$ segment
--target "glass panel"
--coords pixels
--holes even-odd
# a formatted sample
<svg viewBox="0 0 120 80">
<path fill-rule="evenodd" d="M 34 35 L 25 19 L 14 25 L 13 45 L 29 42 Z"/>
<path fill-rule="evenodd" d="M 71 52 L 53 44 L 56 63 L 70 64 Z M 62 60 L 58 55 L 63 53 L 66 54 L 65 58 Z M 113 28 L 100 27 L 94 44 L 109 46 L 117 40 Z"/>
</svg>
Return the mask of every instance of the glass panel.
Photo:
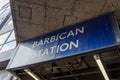
<svg viewBox="0 0 120 80">
<path fill-rule="evenodd" d="M 1 24 L 5 17 L 6 16 L 0 16 L 0 24 Z"/>
<path fill-rule="evenodd" d="M 0 34 L 2 34 L 9 31 L 13 30 L 14 28 L 13 29 L 12 17 L 11 18 L 10 16 L 9 21 L 7 21 L 0 31 Z"/>
<path fill-rule="evenodd" d="M 8 5 L 8 8 L 7 6 L 6 10 L 10 10 L 10 5 Z"/>
<path fill-rule="evenodd" d="M 9 43 L 8 43 L 4 45 L 0 52 L 2 52 L 12 49 L 14 49 L 16 45 L 16 41 L 14 41 Z"/>
<path fill-rule="evenodd" d="M 1 0 L 0 3 L 0 20 L 1 18 L 0 23 L 2 23 L 2 22 L 6 17 L 9 13 L 10 11 L 10 7 L 9 0 L 6 1 L 2 0 L 4 1 Z"/>
<path fill-rule="evenodd" d="M 0 11 L 0 18 L 7 16 L 10 11 L 11 10 L 4 10 Z"/>
<path fill-rule="evenodd" d="M 5 9 L 0 10 L 0 14 L 1 14 L 5 11 L 4 10 Z"/>
<path fill-rule="evenodd" d="M 15 35 L 14 30 L 8 39 L 7 42 L 14 40 L 15 40 Z"/>
<path fill-rule="evenodd" d="M 11 27 L 13 26 L 13 22 L 11 18 L 9 22 L 6 22 L 6 26 Z"/>
<path fill-rule="evenodd" d="M 8 0 L 0 0 L 0 9 L 3 8 L 4 5 L 10 1 Z"/>
<path fill-rule="evenodd" d="M 3 12 L 2 16 L 7 16 L 10 11 L 11 10 L 6 10 L 8 11 Z"/>
<path fill-rule="evenodd" d="M 8 25 L 14 24 L 13 23 L 12 18 L 8 23 Z"/>
<path fill-rule="evenodd" d="M 0 45 L 0 50 L 2 46 L 3 45 Z"/>
<path fill-rule="evenodd" d="M 0 44 L 3 44 L 9 35 L 11 33 L 10 32 L 0 35 Z"/>
</svg>

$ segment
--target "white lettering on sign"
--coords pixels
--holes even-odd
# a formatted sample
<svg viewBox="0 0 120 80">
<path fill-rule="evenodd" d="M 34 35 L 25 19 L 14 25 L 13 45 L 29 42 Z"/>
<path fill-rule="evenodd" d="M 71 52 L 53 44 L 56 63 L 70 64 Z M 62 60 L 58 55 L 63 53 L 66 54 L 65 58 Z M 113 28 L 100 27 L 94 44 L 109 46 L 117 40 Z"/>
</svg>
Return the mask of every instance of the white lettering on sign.
<svg viewBox="0 0 120 80">
<path fill-rule="evenodd" d="M 63 43 L 60 47 L 60 51 L 64 52 L 65 51 L 69 48 L 69 44 L 67 43 Z"/>
<path fill-rule="evenodd" d="M 32 48 L 40 47 L 40 49 L 35 53 L 39 54 L 35 56 L 37 57 L 42 56 L 46 56 L 56 54 L 60 52 L 64 52 L 68 50 L 72 50 L 74 48 L 78 48 L 79 46 L 79 40 L 75 40 L 74 37 L 75 39 L 75 36 L 82 34 L 86 31 L 84 31 L 84 26 L 80 27 L 82 28 L 77 28 L 72 30 L 66 31 L 68 32 L 62 32 L 58 34 L 54 35 L 53 35 L 49 37 L 44 38 L 38 41 L 34 41 L 32 45 Z M 69 38 L 74 40 L 76 41 L 74 41 L 70 40 L 69 42 Z M 43 45 L 45 49 L 42 49 Z M 60 44 L 61 42 L 60 41 L 62 40 L 62 44 Z M 53 43 L 54 42 L 56 43 Z"/>
<path fill-rule="evenodd" d="M 76 43 L 72 42 L 71 40 L 69 49 L 72 49 L 74 45 L 75 48 L 78 48 L 79 46 L 79 40 L 77 40 Z"/>
<path fill-rule="evenodd" d="M 34 41 L 32 47 L 33 48 L 34 48 L 45 45 L 51 43 L 52 43 L 59 40 L 63 40 L 72 36 L 73 36 L 73 37 L 77 35 L 85 33 L 84 32 L 84 26 L 80 27 L 82 28 L 76 28 L 75 30 L 71 30 L 68 32 L 63 32 L 59 34 L 48 37 L 44 39 L 38 40 L 40 41 Z"/>
<path fill-rule="evenodd" d="M 76 40 L 76 42 L 71 41 L 70 43 L 64 43 L 60 45 L 49 47 L 51 48 L 45 48 L 44 50 L 42 49 L 38 50 L 37 52 L 38 56 L 37 54 L 36 57 L 42 56 L 46 56 L 51 55 L 56 53 L 57 54 L 59 52 L 63 52 L 69 50 L 71 50 L 73 48 L 78 48 L 79 46 L 79 40 Z"/>
<path fill-rule="evenodd" d="M 34 42 L 32 46 L 34 48 L 40 46 L 44 44 L 43 41 L 43 40 L 38 41 L 40 42 L 36 41 Z"/>
<path fill-rule="evenodd" d="M 78 35 L 78 33 L 84 33 L 84 26 L 82 26 L 82 29 L 76 28 L 76 35 Z"/>
<path fill-rule="evenodd" d="M 59 39 L 65 39 L 66 37 L 67 36 L 64 36 L 68 34 L 65 32 L 64 32 L 60 34 Z"/>
<path fill-rule="evenodd" d="M 51 43 L 55 41 L 56 41 L 56 40 L 55 36 L 52 36 L 50 40 L 50 44 Z"/>
<path fill-rule="evenodd" d="M 71 30 L 70 30 L 67 36 L 68 39 L 70 36 L 75 36 L 74 32 Z"/>
</svg>

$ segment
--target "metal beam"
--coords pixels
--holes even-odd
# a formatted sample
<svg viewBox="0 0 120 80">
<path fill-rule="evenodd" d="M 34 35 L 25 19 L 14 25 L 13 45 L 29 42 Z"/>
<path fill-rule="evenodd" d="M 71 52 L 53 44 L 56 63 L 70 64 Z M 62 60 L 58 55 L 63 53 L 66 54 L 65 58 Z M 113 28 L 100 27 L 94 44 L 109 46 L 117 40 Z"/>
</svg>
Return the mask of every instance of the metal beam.
<svg viewBox="0 0 120 80">
<path fill-rule="evenodd" d="M 40 76 L 38 76 L 29 69 L 24 69 L 25 72 L 29 75 L 36 80 L 42 80 L 38 77 Z"/>
<path fill-rule="evenodd" d="M 106 80 L 110 80 L 110 79 L 106 70 L 102 62 L 102 60 L 101 60 L 99 55 L 97 54 L 92 56 L 94 57 L 94 58 L 101 72 L 105 79 Z"/>
</svg>

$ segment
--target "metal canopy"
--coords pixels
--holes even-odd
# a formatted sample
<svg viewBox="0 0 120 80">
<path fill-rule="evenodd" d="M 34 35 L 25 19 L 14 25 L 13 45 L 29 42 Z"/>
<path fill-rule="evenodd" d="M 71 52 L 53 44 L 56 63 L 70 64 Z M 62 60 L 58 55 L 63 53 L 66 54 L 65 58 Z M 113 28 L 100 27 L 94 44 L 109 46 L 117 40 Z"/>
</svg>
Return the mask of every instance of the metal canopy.
<svg viewBox="0 0 120 80">
<path fill-rule="evenodd" d="M 114 47 L 120 45 L 120 36 L 117 23 L 115 20 L 113 15 L 111 14 L 106 14 L 108 15 L 101 16 L 97 18 L 89 20 L 85 22 L 74 25 L 67 28 L 64 28 L 42 36 L 26 41 L 20 44 L 16 50 L 15 54 L 12 59 L 7 68 L 8 69 L 9 69 L 26 66 L 27 65 L 33 65 L 33 64 L 45 62 L 50 60 L 54 60 L 67 57 L 70 56 L 78 55 L 87 53 L 88 52 L 100 50 L 107 48 Z"/>
</svg>

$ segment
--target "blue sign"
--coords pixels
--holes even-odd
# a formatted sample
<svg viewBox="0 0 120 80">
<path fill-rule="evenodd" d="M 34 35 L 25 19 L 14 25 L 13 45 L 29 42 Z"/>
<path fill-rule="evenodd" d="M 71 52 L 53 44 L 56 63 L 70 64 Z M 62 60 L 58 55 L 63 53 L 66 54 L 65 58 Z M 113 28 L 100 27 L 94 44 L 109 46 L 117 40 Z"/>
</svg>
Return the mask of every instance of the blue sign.
<svg viewBox="0 0 120 80">
<path fill-rule="evenodd" d="M 100 49 L 106 48 L 111 46 L 118 45 L 118 41 L 115 35 L 115 33 L 112 22 L 110 16 L 111 15 L 106 15 L 88 21 L 71 26 L 45 35 L 32 39 L 20 44 L 16 52 L 15 56 L 12 61 L 10 65 L 10 68 L 12 68 L 27 65 L 42 62 L 51 60 L 61 58 L 83 53 Z M 114 27 L 116 27 L 115 25 Z"/>
</svg>

